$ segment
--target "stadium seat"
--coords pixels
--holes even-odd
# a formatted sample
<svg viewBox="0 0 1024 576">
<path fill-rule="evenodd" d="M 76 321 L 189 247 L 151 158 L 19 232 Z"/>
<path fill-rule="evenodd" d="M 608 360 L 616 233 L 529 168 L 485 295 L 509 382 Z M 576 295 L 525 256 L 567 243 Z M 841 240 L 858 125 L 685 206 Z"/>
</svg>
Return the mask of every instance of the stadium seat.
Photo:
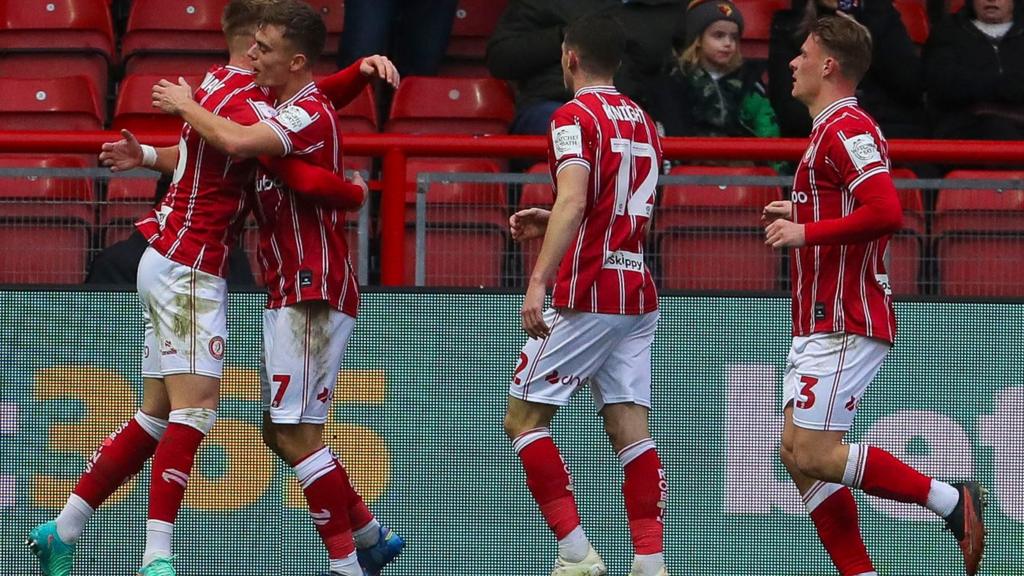
<svg viewBox="0 0 1024 576">
<path fill-rule="evenodd" d="M 0 247 L 0 283 L 13 284 L 74 284 L 83 282 L 90 242 L 91 227 L 94 221 L 94 194 L 91 180 L 82 178 L 52 177 L 0 178 Z M 0 168 L 49 168 L 53 169 L 82 168 L 86 165 L 76 158 L 24 156 L 20 158 L 0 157 Z"/>
<path fill-rule="evenodd" d="M 921 285 L 922 275 L 923 250 L 926 236 L 925 213 L 920 189 L 902 189 L 898 191 L 903 211 L 903 229 L 892 237 L 889 245 L 890 261 L 887 270 L 893 293 L 897 295 L 910 294 L 919 294 Z M 892 179 L 914 179 L 918 177 L 909 169 L 902 168 L 891 170 Z"/>
<path fill-rule="evenodd" d="M 496 287 L 502 284 L 502 269 L 507 246 L 508 211 L 505 185 L 474 183 L 432 183 L 426 194 L 426 239 L 425 284 L 432 286 L 481 286 Z M 454 160 L 409 160 L 407 170 L 405 266 L 407 285 L 415 282 L 416 241 L 415 234 L 416 212 L 416 178 L 418 174 L 428 172 L 474 172 L 497 173 L 500 169 L 494 161 L 478 159 Z"/>
<path fill-rule="evenodd" d="M 209 68 L 209 63 L 225 63 L 227 59 L 227 49 L 220 23 L 221 14 L 228 0 L 135 0 L 132 5 L 121 47 L 127 73 L 163 73 L 167 74 L 188 73 L 201 73 Z"/>
<path fill-rule="evenodd" d="M 348 134 L 375 133 L 379 130 L 376 115 L 376 105 L 372 89 L 368 86 L 354 100 L 336 112 L 339 127 L 344 141 L 344 136 Z M 344 155 L 344 168 L 348 170 L 355 169 L 369 171 L 372 165 L 372 158 L 367 156 L 352 156 Z"/>
<path fill-rule="evenodd" d="M 311 6 L 323 17 L 327 30 L 327 39 L 323 53 L 324 59 L 328 60 L 331 66 L 336 69 L 335 58 L 340 47 L 340 38 L 344 22 L 344 0 L 304 0 Z"/>
<path fill-rule="evenodd" d="M 391 106 L 390 117 L 384 128 L 385 132 L 467 134 L 505 134 L 515 111 L 511 92 L 505 82 L 491 78 L 425 77 L 409 77 L 404 79 L 395 93 Z"/>
<path fill-rule="evenodd" d="M 456 12 L 444 62 L 442 64 L 442 74 L 454 76 L 488 76 L 485 62 L 485 56 L 487 41 L 493 33 L 500 18 L 507 4 L 507 0 L 460 0 Z"/>
<path fill-rule="evenodd" d="M 919 46 L 923 45 L 926 42 L 929 35 L 930 25 L 925 0 L 894 0 L 894 6 L 900 14 L 902 20 L 912 41 Z"/>
<path fill-rule="evenodd" d="M 660 285 L 665 289 L 691 290 L 769 291 L 778 289 L 782 253 L 766 247 L 760 221 L 762 209 L 768 203 L 782 198 L 779 188 L 765 186 L 665 185 L 654 218 L 654 228 L 660 262 Z M 753 167 L 695 167 L 683 166 L 672 168 L 671 175 L 722 175 L 777 176 L 771 168 Z"/>
<path fill-rule="evenodd" d="M 156 179 L 128 178 L 114 178 L 109 179 L 106 195 L 106 202 L 101 206 L 99 223 L 101 231 L 100 244 L 103 248 L 129 237 L 134 229 L 134 223 L 150 211 L 154 203 L 157 183 Z"/>
<path fill-rule="evenodd" d="M 94 84 L 99 100 L 105 103 L 109 68 L 115 57 L 113 26 L 108 4 L 103 0 L 56 0 L 48 2 L 0 2 L 0 77 L 50 78 L 86 75 Z"/>
<path fill-rule="evenodd" d="M 26 130 L 43 131 L 66 130 L 100 130 L 102 126 L 102 115 L 97 93 L 91 81 L 86 76 L 74 76 L 66 78 L 30 79 L 0 78 L 0 93 L 4 94 L 0 101 L 0 130 Z"/>
<path fill-rule="evenodd" d="M 767 60 L 772 18 L 777 11 L 790 9 L 792 0 L 735 0 L 734 3 L 743 15 L 745 23 L 742 40 L 742 51 L 744 58 L 755 60 Z"/>
<path fill-rule="evenodd" d="M 179 132 L 183 122 L 179 117 L 164 113 L 152 107 L 152 86 L 167 76 L 160 75 L 132 74 L 127 76 L 120 84 L 112 126 L 114 130 L 126 129 L 136 132 Z M 195 89 L 201 84 L 203 76 L 188 76 L 184 78 Z"/>
<path fill-rule="evenodd" d="M 978 189 L 967 190 L 945 189 L 939 191 L 933 228 L 935 251 L 938 262 L 941 294 L 948 296 L 1024 296 L 1024 189 L 1004 190 Z M 1024 179 L 1024 171 L 992 171 L 959 170 L 948 173 L 946 178 L 967 179 Z"/>
<path fill-rule="evenodd" d="M 523 185 L 518 207 L 519 210 L 533 207 L 550 209 L 554 201 L 554 191 L 551 182 L 539 184 L 529 184 Z M 521 278 L 524 282 L 531 274 L 542 244 L 542 239 L 535 239 L 518 244 L 522 265 Z M 533 174 L 551 174 L 547 162 L 539 162 L 530 167 L 526 173 Z"/>
</svg>

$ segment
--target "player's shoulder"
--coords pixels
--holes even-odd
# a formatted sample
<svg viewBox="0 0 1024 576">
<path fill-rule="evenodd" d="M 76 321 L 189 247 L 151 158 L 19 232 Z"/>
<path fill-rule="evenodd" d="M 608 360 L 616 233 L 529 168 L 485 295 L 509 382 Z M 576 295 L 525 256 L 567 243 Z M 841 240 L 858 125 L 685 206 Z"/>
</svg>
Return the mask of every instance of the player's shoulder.
<svg viewBox="0 0 1024 576">
<path fill-rule="evenodd" d="M 826 135 L 841 139 L 845 139 L 857 134 L 869 134 L 875 137 L 880 134 L 880 130 L 874 119 L 861 108 L 851 106 L 838 111 L 827 123 L 825 127 Z"/>
</svg>

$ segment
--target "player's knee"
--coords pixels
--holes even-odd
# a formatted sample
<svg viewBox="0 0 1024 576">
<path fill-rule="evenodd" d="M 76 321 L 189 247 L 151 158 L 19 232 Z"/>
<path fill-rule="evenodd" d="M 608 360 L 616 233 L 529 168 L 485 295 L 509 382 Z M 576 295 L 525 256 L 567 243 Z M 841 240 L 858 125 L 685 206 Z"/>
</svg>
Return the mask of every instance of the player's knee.
<svg viewBox="0 0 1024 576">
<path fill-rule="evenodd" d="M 794 452 L 796 468 L 800 473 L 811 478 L 818 479 L 825 477 L 827 471 L 826 466 L 827 462 L 821 453 L 815 450 L 797 450 Z"/>
<path fill-rule="evenodd" d="M 780 459 L 788 471 L 797 471 L 800 469 L 797 465 L 795 454 L 792 448 L 784 444 L 780 444 L 779 453 Z"/>
<path fill-rule="evenodd" d="M 511 440 L 513 440 L 526 431 L 521 421 L 513 416 L 512 414 L 507 412 L 505 415 L 503 422 L 503 426 L 506 436 Z"/>
</svg>

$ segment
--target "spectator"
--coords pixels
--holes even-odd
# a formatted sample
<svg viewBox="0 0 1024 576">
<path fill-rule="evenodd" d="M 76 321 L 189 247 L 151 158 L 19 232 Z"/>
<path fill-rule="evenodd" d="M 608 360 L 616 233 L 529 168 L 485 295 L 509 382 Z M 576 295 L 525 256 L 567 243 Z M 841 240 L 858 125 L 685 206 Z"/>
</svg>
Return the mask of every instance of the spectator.
<svg viewBox="0 0 1024 576">
<path fill-rule="evenodd" d="M 432 76 L 437 74 L 447 48 L 457 6 L 458 0 L 345 0 L 344 26 L 338 58 L 339 69 L 343 69 L 362 57 L 378 54 L 387 54 L 403 76 Z"/>
<path fill-rule="evenodd" d="M 622 65 L 615 77 L 616 88 L 644 106 L 647 102 L 647 89 L 658 76 L 665 62 L 671 55 L 671 39 L 675 24 L 682 16 L 682 0 L 510 0 L 487 47 L 487 65 L 493 76 L 515 82 L 517 92 L 517 113 L 510 128 L 512 134 L 547 134 L 549 118 L 554 110 L 571 98 L 564 85 L 560 61 L 562 36 L 564 27 L 582 15 L 607 10 L 617 18 L 627 33 L 628 41 Z"/>
<path fill-rule="evenodd" d="M 810 133 L 811 123 L 806 108 L 792 97 L 793 78 L 788 63 L 799 54 L 809 24 L 822 15 L 835 14 L 840 3 L 853 5 L 846 12 L 870 30 L 873 40 L 873 57 L 871 66 L 856 92 L 860 105 L 878 121 L 888 138 L 928 138 L 927 120 L 923 110 L 924 73 L 920 56 L 891 0 L 793 0 L 793 9 L 779 12 L 773 17 L 769 58 L 769 96 L 778 118 L 782 136 L 805 137 Z"/>
<path fill-rule="evenodd" d="M 107 247 L 94 257 L 89 268 L 84 284 L 129 287 L 134 290 L 136 285 L 138 266 L 142 256 L 148 245 L 147 241 L 137 229 L 133 229 L 130 236 Z M 228 288 L 243 289 L 250 289 L 256 286 L 249 262 L 241 248 L 236 246 L 229 253 L 229 273 L 227 278 Z M 157 183 L 153 205 L 157 206 L 167 192 L 170 184 L 168 177 L 162 177 Z"/>
<path fill-rule="evenodd" d="M 666 74 L 653 86 L 649 110 L 665 136 L 744 136 L 779 137 L 779 127 L 761 81 L 762 67 L 742 60 L 741 39 L 744 23 L 742 14 L 732 2 L 723 0 L 706 0 L 691 4 L 686 14 L 685 25 L 679 27 L 673 37 L 675 58 Z"/>
<path fill-rule="evenodd" d="M 926 46 L 925 59 L 929 106 L 935 114 L 935 136 L 942 138 L 1024 140 L 1024 29 L 1021 18 L 1021 7 L 1012 0 L 968 0 L 960 11 L 937 27 L 932 33 Z"/>
</svg>

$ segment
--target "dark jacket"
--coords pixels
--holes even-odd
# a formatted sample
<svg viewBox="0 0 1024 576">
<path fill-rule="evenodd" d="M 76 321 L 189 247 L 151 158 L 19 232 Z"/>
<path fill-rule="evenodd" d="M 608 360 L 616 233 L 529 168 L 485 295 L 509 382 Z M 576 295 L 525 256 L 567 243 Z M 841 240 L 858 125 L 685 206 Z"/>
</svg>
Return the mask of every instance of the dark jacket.
<svg viewBox="0 0 1024 576">
<path fill-rule="evenodd" d="M 671 57 L 671 40 L 673 31 L 685 8 L 683 0 L 633 0 L 625 3 L 621 0 L 511 0 L 498 23 L 495 31 L 488 43 L 486 57 L 488 69 L 493 76 L 515 82 L 517 92 L 517 106 L 521 107 L 545 100 L 568 101 L 571 96 L 564 87 L 560 62 L 563 31 L 568 24 L 584 14 L 605 10 L 617 17 L 625 30 L 628 40 L 622 66 L 614 81 L 621 92 L 644 104 L 649 82 L 657 77 L 667 59 Z"/>
<path fill-rule="evenodd" d="M 967 2 L 959 12 L 940 24 L 932 31 L 925 49 L 925 62 L 929 105 L 935 114 L 935 134 L 940 137 L 957 137 L 963 135 L 963 129 L 975 120 L 981 106 L 1014 109 L 1024 117 L 1024 21 L 1021 2 L 1017 1 L 1014 24 L 1004 37 L 997 41 L 982 33 L 972 22 L 975 17 L 972 2 Z"/>
<path fill-rule="evenodd" d="M 873 116 L 889 137 L 927 137 L 927 120 L 923 111 L 924 72 L 921 58 L 891 0 L 866 0 L 862 11 L 855 15 L 856 19 L 870 31 L 873 39 L 873 55 L 871 67 L 858 88 L 857 95 L 861 105 Z M 798 55 L 806 35 L 801 31 L 806 9 L 806 0 L 793 0 L 793 9 L 779 12 L 773 17 L 769 54 L 769 97 L 778 116 L 782 135 L 789 137 L 804 137 L 810 133 L 811 119 L 806 107 L 791 96 L 793 82 L 789 62 Z"/>
<path fill-rule="evenodd" d="M 746 61 L 742 67 L 716 80 L 700 66 L 688 73 L 676 65 L 653 85 L 651 100 L 648 110 L 666 136 L 703 136 L 708 137 L 731 136 L 744 136 L 777 137 L 779 133 L 775 115 L 765 94 L 765 89 L 760 80 L 762 67 Z"/>
</svg>

